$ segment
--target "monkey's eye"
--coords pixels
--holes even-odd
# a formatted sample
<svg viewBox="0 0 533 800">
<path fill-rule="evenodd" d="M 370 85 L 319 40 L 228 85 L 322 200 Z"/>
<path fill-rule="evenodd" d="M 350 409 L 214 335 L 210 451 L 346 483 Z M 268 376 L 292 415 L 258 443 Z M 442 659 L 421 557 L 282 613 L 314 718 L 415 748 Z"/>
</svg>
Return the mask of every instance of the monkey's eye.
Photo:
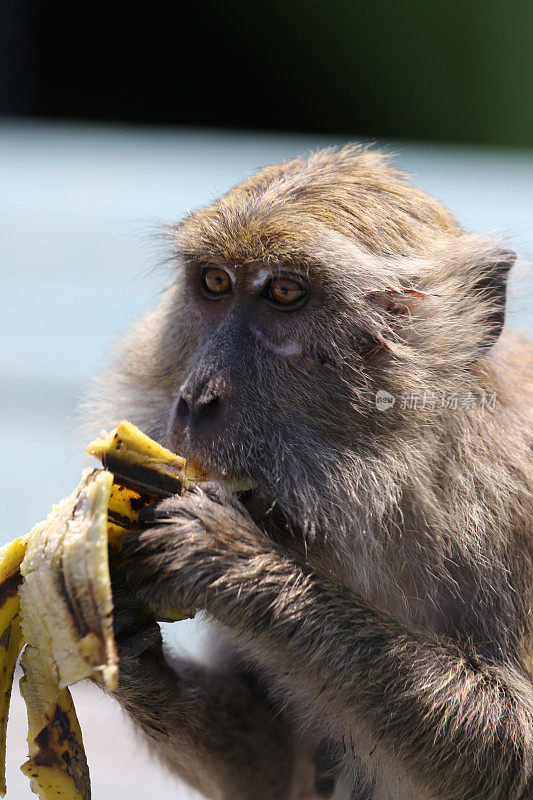
<svg viewBox="0 0 533 800">
<path fill-rule="evenodd" d="M 230 277 L 226 271 L 220 268 L 211 267 L 204 269 L 201 278 L 201 283 L 204 294 L 210 298 L 216 299 L 228 293 L 231 289 L 231 281 Z"/>
<path fill-rule="evenodd" d="M 301 305 L 305 300 L 308 293 L 305 287 L 295 279 L 283 277 L 276 277 L 269 281 L 263 290 L 262 295 L 272 302 L 279 306 L 287 308 Z"/>
</svg>

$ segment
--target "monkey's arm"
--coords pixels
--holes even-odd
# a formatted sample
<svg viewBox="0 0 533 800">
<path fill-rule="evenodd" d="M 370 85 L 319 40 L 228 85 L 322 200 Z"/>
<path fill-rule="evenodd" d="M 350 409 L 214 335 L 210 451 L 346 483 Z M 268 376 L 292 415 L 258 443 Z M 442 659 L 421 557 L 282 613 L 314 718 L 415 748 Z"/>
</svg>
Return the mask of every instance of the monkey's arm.
<svg viewBox="0 0 533 800">
<path fill-rule="evenodd" d="M 224 497 L 214 484 L 205 484 L 204 489 L 162 504 L 154 513 L 154 526 L 129 541 L 129 579 L 139 588 L 142 599 L 167 606 L 182 605 L 203 608 L 225 624 L 273 652 L 295 681 L 306 690 L 340 733 L 361 730 L 374 747 L 379 746 L 431 796 L 479 800 L 529 800 L 533 795 L 533 686 L 511 666 L 489 664 L 447 640 L 416 633 L 365 604 L 357 595 L 307 571 L 271 544 L 234 500 Z"/>
<path fill-rule="evenodd" d="M 167 765 L 188 783 L 210 798 L 231 798 L 235 800 L 269 800 L 273 797 L 283 799 L 288 797 L 293 782 L 294 760 L 291 732 L 283 720 L 276 716 L 258 689 L 226 671 L 206 667 L 185 659 L 174 662 L 172 668 L 165 663 L 159 626 L 152 621 L 137 630 L 126 623 L 125 603 L 121 601 L 114 581 L 115 624 L 120 666 L 120 685 L 113 695 L 142 730 L 148 742 Z"/>
</svg>

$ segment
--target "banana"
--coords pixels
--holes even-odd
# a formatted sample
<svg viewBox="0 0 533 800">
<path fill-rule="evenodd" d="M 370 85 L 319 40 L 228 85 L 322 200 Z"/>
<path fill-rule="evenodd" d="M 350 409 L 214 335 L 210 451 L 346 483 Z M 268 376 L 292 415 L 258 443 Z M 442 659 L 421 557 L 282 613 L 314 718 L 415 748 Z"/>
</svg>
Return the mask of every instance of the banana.
<svg viewBox="0 0 533 800">
<path fill-rule="evenodd" d="M 112 487 L 108 508 L 108 538 L 112 551 L 118 551 L 126 530 L 137 527 L 139 511 L 155 500 L 183 493 L 196 481 L 205 479 L 207 472 L 199 465 L 185 460 L 151 439 L 129 422 L 123 420 L 115 430 L 91 442 L 86 449 L 87 454 L 98 458 L 105 468 L 114 472 L 115 482 Z M 172 622 L 190 618 L 194 613 L 190 610 L 159 608 L 148 608 L 147 612 L 153 614 L 158 621 Z"/>
<path fill-rule="evenodd" d="M 112 603 L 107 552 L 107 509 L 114 475 L 104 470 L 86 470 L 79 485 L 73 493 L 54 508 L 45 521 L 35 526 L 30 533 L 25 555 L 20 568 L 23 579 L 19 591 L 22 628 L 27 645 L 21 660 L 24 676 L 21 682 L 21 691 L 27 706 L 29 735 L 28 740 L 30 758 L 22 769 L 31 779 L 31 787 L 44 800 L 52 800 L 68 790 L 67 797 L 85 800 L 90 797 L 88 771 L 81 736 L 67 687 L 89 676 L 110 690 L 116 689 L 118 678 L 118 661 L 112 627 Z"/>
<path fill-rule="evenodd" d="M 122 422 L 115 431 L 96 440 L 88 446 L 87 453 L 100 459 L 105 468 L 84 470 L 79 486 L 26 535 L 0 549 L 0 795 L 5 796 L 5 738 L 11 689 L 16 662 L 23 645 L 21 691 L 27 707 L 29 759 L 21 769 L 29 777 L 32 790 L 43 800 L 90 800 L 90 779 L 80 728 L 68 686 L 88 677 L 112 692 L 118 686 L 118 663 L 113 624 L 109 558 L 119 558 L 122 540 L 129 530 L 138 526 L 139 511 L 156 500 L 185 491 L 195 479 L 205 477 L 199 469 L 147 437 L 130 423 Z M 156 619 L 172 621 L 192 616 L 189 611 L 177 609 L 147 609 Z"/>
<path fill-rule="evenodd" d="M 116 687 L 118 671 L 112 627 L 112 604 L 107 553 L 107 508 L 114 476 L 105 470 L 86 470 L 76 490 L 54 508 L 45 521 L 38 524 L 31 531 L 21 570 L 23 581 L 19 589 L 23 632 L 27 643 L 40 648 L 54 656 L 58 687 L 63 688 L 89 676 L 112 691 Z"/>
<path fill-rule="evenodd" d="M 21 692 L 26 702 L 28 710 L 28 738 L 30 758 L 20 769 L 29 779 L 32 791 L 43 800 L 90 800 L 90 780 L 88 767 L 83 745 L 82 735 L 70 692 L 67 688 L 60 690 L 55 699 L 53 715 L 44 728 L 39 729 L 42 718 L 42 700 L 47 697 L 46 691 L 52 688 L 40 683 L 32 686 L 28 681 L 29 674 L 43 676 L 37 671 L 41 666 L 32 662 L 31 646 L 27 646 L 22 657 L 22 666 L 26 676 L 21 679 Z"/>
<path fill-rule="evenodd" d="M 122 421 L 116 430 L 93 441 L 86 449 L 87 454 L 98 458 L 106 469 L 113 473 L 116 481 L 151 498 L 163 498 L 180 493 L 190 485 L 191 481 L 185 474 L 186 461 L 152 440 L 129 422 Z"/>
</svg>

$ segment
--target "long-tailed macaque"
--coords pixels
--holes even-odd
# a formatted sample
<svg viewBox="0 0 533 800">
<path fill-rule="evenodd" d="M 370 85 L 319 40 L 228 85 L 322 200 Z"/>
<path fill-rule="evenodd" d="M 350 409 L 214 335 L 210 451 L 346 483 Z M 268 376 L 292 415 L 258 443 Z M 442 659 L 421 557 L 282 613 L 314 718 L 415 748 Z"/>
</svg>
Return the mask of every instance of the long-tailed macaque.
<svg viewBox="0 0 533 800">
<path fill-rule="evenodd" d="M 98 422 L 110 426 L 125 416 L 175 451 L 205 466 L 211 479 L 182 496 L 163 501 L 144 516 L 144 528 L 128 537 L 123 562 L 114 577 L 121 680 L 116 696 L 169 767 L 208 797 L 223 800 L 321 798 L 379 800 L 533 800 L 533 347 L 503 328 L 508 272 L 516 256 L 499 239 L 466 233 L 439 203 L 411 185 L 380 153 L 350 146 L 266 168 L 169 230 L 175 277 L 156 311 L 147 315 L 126 338 L 120 358 L 109 375 Z M 138 602 L 203 609 L 212 621 L 214 645 L 204 664 L 178 658 L 171 668 L 165 661 L 158 626 L 130 627 Z"/>
</svg>

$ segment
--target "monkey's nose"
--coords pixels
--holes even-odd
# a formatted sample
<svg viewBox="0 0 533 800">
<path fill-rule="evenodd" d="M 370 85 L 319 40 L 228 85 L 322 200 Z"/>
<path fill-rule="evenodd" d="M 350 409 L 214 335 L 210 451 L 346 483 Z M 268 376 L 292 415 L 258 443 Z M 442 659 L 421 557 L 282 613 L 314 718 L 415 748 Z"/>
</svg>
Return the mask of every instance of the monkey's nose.
<svg viewBox="0 0 533 800">
<path fill-rule="evenodd" d="M 192 386 L 185 384 L 181 389 L 177 402 L 174 415 L 176 427 L 195 426 L 204 426 L 218 418 L 221 412 L 222 400 L 221 393 L 211 384 L 203 384 Z"/>
</svg>

